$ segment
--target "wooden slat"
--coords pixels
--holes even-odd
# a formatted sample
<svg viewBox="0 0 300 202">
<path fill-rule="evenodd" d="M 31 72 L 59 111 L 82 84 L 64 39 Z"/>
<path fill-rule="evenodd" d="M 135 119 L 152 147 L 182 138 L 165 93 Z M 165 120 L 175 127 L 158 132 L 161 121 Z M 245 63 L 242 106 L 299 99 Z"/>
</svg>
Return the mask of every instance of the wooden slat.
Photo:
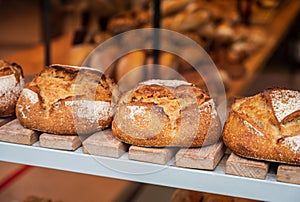
<svg viewBox="0 0 300 202">
<path fill-rule="evenodd" d="M 281 164 L 278 168 L 277 173 L 277 181 L 291 183 L 296 184 L 300 184 L 300 166 L 282 165 Z"/>
<path fill-rule="evenodd" d="M 225 147 L 223 143 L 221 141 L 217 143 L 212 145 L 199 148 L 195 148 L 181 149 L 177 152 L 175 159 L 175 165 L 179 167 L 183 167 L 201 169 L 210 170 L 214 170 L 217 165 L 223 156 L 225 151 Z"/>
<path fill-rule="evenodd" d="M 235 175 L 245 177 L 260 179 L 265 179 L 269 169 L 269 163 L 267 162 L 252 160 L 244 158 L 238 156 L 233 153 L 231 153 L 226 163 L 225 172 L 227 174 Z"/>
<path fill-rule="evenodd" d="M 68 150 L 72 151 L 76 150 L 80 145 L 81 147 L 81 142 L 78 136 L 76 135 L 57 135 L 45 133 L 44 133 L 40 135 L 39 142 L 41 147 L 49 148 L 54 149 Z"/>
<path fill-rule="evenodd" d="M 147 162 L 158 164 L 162 164 L 163 165 L 167 164 L 174 155 L 175 154 L 177 149 L 175 148 L 167 148 L 169 147 L 163 148 L 150 148 L 134 146 L 130 146 L 128 154 L 128 158 L 132 160 Z"/>
<path fill-rule="evenodd" d="M 123 143 L 114 137 L 111 130 L 106 130 L 98 132 L 97 132 L 92 135 L 86 139 L 83 143 L 83 152 L 89 154 L 103 156 L 118 158 L 122 156 L 127 150 L 128 152 L 128 145 Z"/>
<path fill-rule="evenodd" d="M 17 119 L 13 120 L 0 127 L 0 141 L 2 141 L 20 144 L 31 145 L 37 141 L 38 139 L 39 134 L 38 133 L 34 131 L 23 127 Z"/>
</svg>

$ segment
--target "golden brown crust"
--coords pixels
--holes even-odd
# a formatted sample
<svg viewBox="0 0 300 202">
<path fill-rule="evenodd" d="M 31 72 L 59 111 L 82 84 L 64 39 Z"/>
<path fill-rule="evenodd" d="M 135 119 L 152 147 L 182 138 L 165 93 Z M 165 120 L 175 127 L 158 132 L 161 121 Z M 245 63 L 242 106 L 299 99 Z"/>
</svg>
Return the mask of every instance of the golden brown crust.
<svg viewBox="0 0 300 202">
<path fill-rule="evenodd" d="M 261 93 L 251 97 L 236 100 L 233 104 L 228 118 L 225 124 L 223 132 L 223 140 L 227 147 L 231 149 L 235 153 L 241 156 L 256 159 L 279 162 L 291 164 L 300 164 L 300 105 L 300 92 L 279 88 L 269 89 Z"/>
<path fill-rule="evenodd" d="M 24 86 L 24 78 L 22 68 L 21 66 L 15 63 L 11 63 L 6 61 L 0 60 L 0 117 L 5 117 L 14 115 L 15 111 L 15 106 L 17 102 L 19 96 Z"/>
<path fill-rule="evenodd" d="M 16 107 L 16 113 L 17 117 L 24 126 L 33 129 L 45 132 L 60 134 L 81 134 L 90 133 L 109 126 L 112 120 L 113 106 L 117 96 L 116 87 L 113 81 L 97 70 L 89 68 L 82 68 L 63 65 L 52 65 L 44 70 L 29 83 L 25 87 L 21 94 Z"/>
<path fill-rule="evenodd" d="M 219 139 L 220 131 L 220 123 L 215 108 L 213 100 L 209 97 L 207 93 L 193 85 L 179 81 L 171 80 L 152 80 L 147 82 L 139 84 L 136 88 L 123 94 L 117 105 L 115 116 L 112 125 L 113 134 L 122 141 L 134 145 L 152 147 L 178 146 L 187 147 L 196 147 L 215 143 Z"/>
</svg>

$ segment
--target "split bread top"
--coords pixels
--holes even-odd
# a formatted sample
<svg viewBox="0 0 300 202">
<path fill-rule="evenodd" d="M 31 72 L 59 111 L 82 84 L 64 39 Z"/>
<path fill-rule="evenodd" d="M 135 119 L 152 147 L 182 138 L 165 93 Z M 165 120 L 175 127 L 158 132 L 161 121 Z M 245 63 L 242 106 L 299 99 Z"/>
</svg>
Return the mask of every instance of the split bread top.
<svg viewBox="0 0 300 202">
<path fill-rule="evenodd" d="M 225 124 L 223 132 L 223 139 L 225 144 L 235 153 L 245 157 L 285 163 L 294 164 L 300 164 L 300 92 L 297 91 L 279 88 L 272 88 L 253 96 L 236 100 L 233 104 L 228 118 Z"/>
</svg>

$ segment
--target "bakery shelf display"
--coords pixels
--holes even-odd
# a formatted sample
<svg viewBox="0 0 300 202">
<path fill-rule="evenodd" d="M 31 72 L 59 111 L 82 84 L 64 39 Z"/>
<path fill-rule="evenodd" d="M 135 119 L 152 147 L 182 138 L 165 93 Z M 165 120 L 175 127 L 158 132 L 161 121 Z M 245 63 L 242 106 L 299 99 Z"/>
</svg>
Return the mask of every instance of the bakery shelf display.
<svg viewBox="0 0 300 202">
<path fill-rule="evenodd" d="M 235 196 L 252 199 L 270 201 L 295 201 L 299 198 L 300 186 L 299 166 L 293 166 L 246 159 L 237 156 L 227 150 L 222 142 L 201 148 L 185 148 L 181 149 L 177 148 L 147 148 L 127 145 L 114 138 L 110 129 L 95 133 L 87 138 L 79 138 L 75 136 L 54 135 L 35 133 L 28 129 L 23 128 L 16 119 L 7 123 L 0 128 L 0 136 L 1 140 L 6 142 L 0 142 L 0 160 L 10 162 L 36 166 L 81 173 L 107 177 L 152 184 L 219 194 Z"/>
<path fill-rule="evenodd" d="M 139 182 L 186 189 L 236 196 L 245 198 L 270 201 L 296 201 L 299 199 L 300 185 L 276 181 L 276 176 L 273 172 L 268 172 L 265 179 L 256 179 L 225 174 L 225 166 L 221 163 L 212 171 L 178 167 L 174 165 L 173 158 L 165 165 L 130 160 L 127 151 L 118 158 L 105 157 L 86 154 L 82 153 L 82 146 L 74 151 L 67 151 L 44 148 L 40 147 L 40 143 L 36 142 L 31 146 L 14 144 L 12 143 L 0 142 L 0 160 L 5 161 L 30 165 L 75 172 Z M 122 172 L 115 170 L 115 168 L 122 168 Z"/>
<path fill-rule="evenodd" d="M 0 160 L 4 161 L 95 175 L 165 186 L 235 196 L 252 199 L 271 201 L 295 201 L 299 200 L 300 186 L 299 166 L 288 165 L 255 160 L 251 160 L 239 157 L 227 150 L 223 142 L 219 141 L 211 145 L 200 148 L 151 148 L 135 146 L 121 142 L 112 135 L 112 131 L 108 129 L 80 138 L 75 135 L 56 135 L 34 131 L 23 127 L 18 120 L 13 118 L 0 118 Z M 242 70 L 233 65 L 231 69 L 221 68 L 228 79 L 224 81 L 229 96 L 239 94 L 254 77 L 257 72 L 281 40 L 298 10 L 300 5 L 298 1 L 288 1 L 275 11 L 282 17 L 279 21 L 275 18 L 270 22 L 266 22 L 266 33 L 272 32 L 276 33 L 270 37 L 264 38 L 263 46 L 255 53 L 243 58 Z M 63 52 L 54 57 L 54 61 L 58 58 L 61 63 L 79 65 L 79 59 L 83 58 L 90 52 L 92 45 L 79 50 L 80 57 L 72 60 L 76 54 L 77 49 L 73 47 L 68 51 L 68 56 L 63 58 Z M 189 67 L 186 66 L 185 72 L 176 68 L 186 65 L 182 61 L 173 63 L 179 58 L 163 52 L 160 57 L 163 58 L 161 62 L 181 72 L 185 77 L 189 79 Z M 126 59 L 139 58 L 134 61 L 141 65 L 146 61 L 151 62 L 152 56 L 145 52 L 139 51 L 125 56 L 116 62 L 116 67 L 120 69 L 121 64 L 126 64 Z M 187 7 L 192 13 L 192 18 L 206 19 L 206 11 L 198 12 L 193 5 Z M 220 44 L 228 44 L 227 38 L 222 35 L 223 31 L 228 31 L 226 23 L 220 25 Z M 173 29 L 191 29 L 195 24 L 184 23 L 185 27 L 176 27 Z M 219 52 L 215 52 L 210 55 L 217 60 L 225 55 Z M 187 20 L 179 12 L 177 20 Z M 166 19 L 174 13 L 164 13 Z M 225 56 L 235 60 L 237 55 Z M 197 37 L 184 33 L 197 41 Z M 235 46 L 234 50 L 240 50 L 241 46 Z M 168 27 L 168 18 L 163 23 Z M 235 20 L 234 16 L 228 20 Z M 57 40 L 55 46 L 61 41 Z M 114 23 L 119 23 L 119 18 Z M 110 23 L 108 27 L 114 27 Z M 278 28 L 281 31 L 275 32 Z M 144 19 L 139 19 L 141 23 Z M 61 42 L 67 43 L 63 39 Z M 35 64 L 34 66 L 44 66 Z M 118 77 L 116 73 L 113 77 Z"/>
</svg>

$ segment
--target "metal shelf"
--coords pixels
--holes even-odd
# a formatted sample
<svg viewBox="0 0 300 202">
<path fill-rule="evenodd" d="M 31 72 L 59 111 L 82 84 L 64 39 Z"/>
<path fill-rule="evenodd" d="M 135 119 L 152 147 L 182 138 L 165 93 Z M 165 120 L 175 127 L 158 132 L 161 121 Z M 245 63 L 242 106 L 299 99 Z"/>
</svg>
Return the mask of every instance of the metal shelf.
<svg viewBox="0 0 300 202">
<path fill-rule="evenodd" d="M 39 147 L 39 141 L 31 146 L 14 144 L 12 143 L 0 142 L 0 160 L 10 162 L 62 170 L 87 174 L 126 180 L 157 185 L 214 193 L 234 196 L 267 201 L 299 201 L 300 197 L 300 185 L 278 182 L 276 180 L 276 174 L 269 174 L 265 180 L 261 180 L 224 174 L 224 166 L 218 166 L 214 171 L 210 171 L 191 169 L 175 167 L 172 160 L 166 165 L 160 165 L 129 160 L 127 152 L 118 159 L 84 154 L 80 148 L 73 152 L 43 148 Z"/>
</svg>

